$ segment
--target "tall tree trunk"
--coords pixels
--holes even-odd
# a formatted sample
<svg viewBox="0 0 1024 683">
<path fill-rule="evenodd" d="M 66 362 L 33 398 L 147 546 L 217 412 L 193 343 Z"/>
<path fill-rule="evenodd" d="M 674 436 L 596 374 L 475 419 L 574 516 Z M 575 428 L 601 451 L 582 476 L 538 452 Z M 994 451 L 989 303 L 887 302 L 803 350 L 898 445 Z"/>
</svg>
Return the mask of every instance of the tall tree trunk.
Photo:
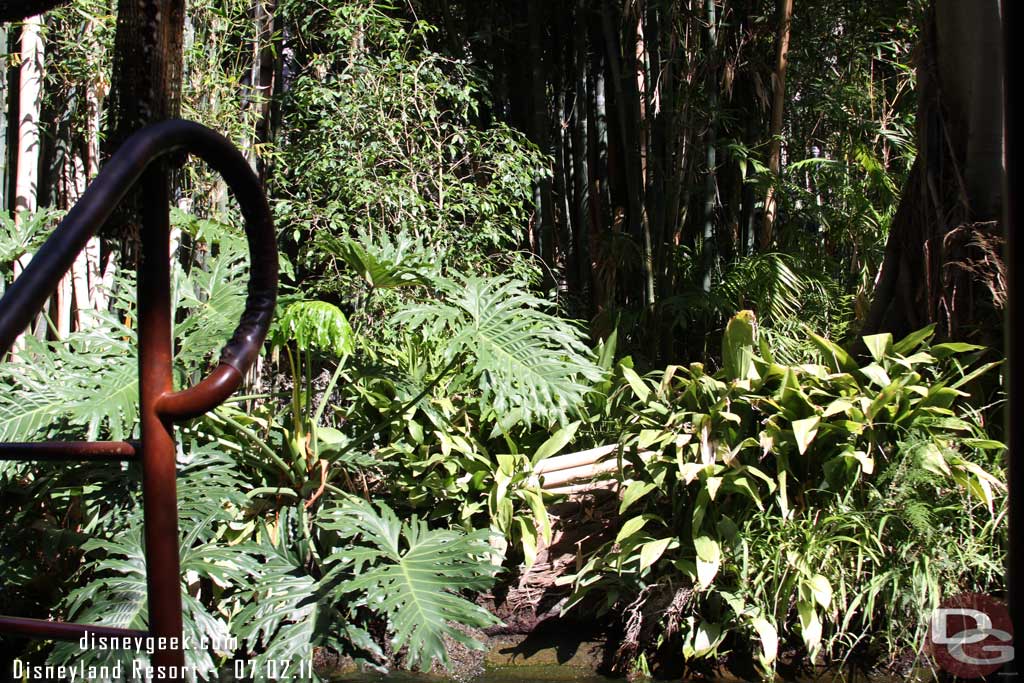
<svg viewBox="0 0 1024 683">
<path fill-rule="evenodd" d="M 674 129 L 676 74 L 671 56 L 674 31 L 675 2 L 660 3 L 651 1 L 648 5 L 646 20 L 648 79 L 651 84 L 648 96 L 647 109 L 651 118 L 647 186 L 645 193 L 652 236 L 652 268 L 657 289 L 656 298 L 664 294 L 665 266 L 667 254 L 666 241 L 668 215 L 667 211 L 669 190 L 671 183 L 674 152 L 668 141 Z"/>
<path fill-rule="evenodd" d="M 776 181 L 780 175 L 781 163 L 782 134 L 785 98 L 786 75 L 793 9 L 793 0 L 779 0 L 777 42 L 775 69 L 772 77 L 773 87 L 773 102 L 769 133 L 770 139 L 769 146 L 768 169 Z M 764 251 L 770 250 L 774 239 L 774 224 L 777 213 L 777 204 L 774 185 L 770 185 L 766 195 L 760 248 Z"/>
<path fill-rule="evenodd" d="M 595 49 L 591 51 L 592 96 L 590 100 L 593 123 L 592 155 L 590 159 L 591 179 L 590 194 L 591 212 L 589 247 L 591 262 L 592 285 L 598 318 L 610 315 L 615 305 L 615 270 L 610 247 L 610 231 L 612 223 L 612 201 L 610 189 L 610 172 L 607 91 L 606 78 L 607 53 L 603 50 Z M 596 17 L 591 30 L 591 45 L 603 44 L 600 18 Z M 606 320 L 608 333 L 613 322 Z"/>
<path fill-rule="evenodd" d="M 246 141 L 243 153 L 262 182 L 266 182 L 269 172 L 266 157 L 259 154 L 259 149 L 273 140 L 275 132 L 275 96 L 279 87 L 282 62 L 282 52 L 279 38 L 275 34 L 277 0 L 254 0 L 252 8 L 254 33 L 252 62 L 249 78 L 250 83 L 249 106 L 255 110 L 252 138 Z M 262 390 L 264 356 L 258 356 L 248 372 L 246 379 L 256 393 Z"/>
<path fill-rule="evenodd" d="M 267 168 L 258 153 L 259 147 L 270 142 L 273 136 L 272 102 L 276 87 L 281 51 L 274 46 L 275 27 L 276 0 L 255 0 L 253 4 L 253 22 L 254 26 L 253 57 L 250 72 L 250 106 L 255 109 L 254 124 L 252 139 L 243 151 L 260 178 L 265 180 Z"/>
<path fill-rule="evenodd" d="M 0 211 L 6 212 L 8 210 L 7 203 L 7 185 L 8 155 L 7 140 L 9 123 L 8 118 L 8 70 L 5 65 L 0 71 Z M 8 40 L 8 30 L 6 25 L 0 24 L 0 49 L 7 50 Z M 2 288 L 2 282 L 0 282 L 0 288 Z"/>
<path fill-rule="evenodd" d="M 708 73 L 707 78 L 709 121 L 705 140 L 706 148 L 706 168 L 704 195 L 704 223 L 702 245 L 702 269 L 703 273 L 702 288 L 709 293 L 717 255 L 714 217 L 717 200 L 717 136 L 719 100 L 718 94 L 719 82 L 717 63 L 718 55 L 716 0 L 706 0 L 707 36 L 706 52 Z"/>
<path fill-rule="evenodd" d="M 656 241 L 652 233 L 652 222 L 657 226 L 658 214 L 655 205 L 662 195 L 655 190 L 660 177 L 660 158 L 654 147 L 655 125 L 660 104 L 657 98 L 658 80 L 655 71 L 658 64 L 658 35 L 656 10 L 653 2 L 645 6 L 639 5 L 635 25 L 636 44 L 633 53 L 635 61 L 637 92 L 643 134 L 640 141 L 641 185 L 644 189 L 641 205 L 641 225 L 643 240 L 643 254 L 645 289 L 644 302 L 647 307 L 653 306 L 656 300 L 656 277 L 654 251 Z M 649 34 L 645 30 L 645 25 L 651 29 Z"/>
<path fill-rule="evenodd" d="M 557 138 L 554 142 L 555 170 L 553 179 L 552 198 L 558 198 L 558 211 L 553 213 L 556 239 L 553 250 L 553 264 L 556 275 L 556 284 L 560 294 L 576 291 L 574 270 L 571 263 L 575 257 L 574 243 L 572 239 L 572 214 L 569 208 L 571 189 L 572 158 L 567 127 L 564 122 L 568 121 L 568 110 L 566 102 L 568 95 L 565 88 L 559 84 L 556 99 L 556 112 L 559 123 Z"/>
<path fill-rule="evenodd" d="M 75 308 L 75 324 L 78 329 L 85 329 L 93 324 L 95 311 L 106 311 L 108 302 L 107 294 L 102 285 L 104 268 L 101 264 L 101 250 L 99 237 L 93 237 L 79 254 L 72 267 L 72 285 Z M 75 203 L 84 191 L 87 183 L 97 175 L 99 168 L 99 134 L 101 110 L 101 102 L 104 96 L 102 78 L 95 78 L 85 85 L 85 122 L 82 154 L 76 154 L 73 146 L 74 172 L 71 203 Z M 83 29 L 87 36 L 96 31 L 96 21 L 90 18 Z M 108 255 L 108 267 L 113 267 L 112 255 Z"/>
<path fill-rule="evenodd" d="M 109 133 L 106 140 L 105 155 L 110 156 L 133 133 L 149 124 L 177 117 L 179 113 L 182 70 L 182 50 L 184 23 L 184 0 L 119 0 L 112 82 L 108 120 Z M 121 242 L 123 256 L 130 262 L 135 262 L 140 234 L 140 192 L 137 188 L 122 201 L 118 215 L 107 224 L 118 233 L 107 234 Z M 146 197 L 146 203 L 166 201 L 169 194 L 169 182 L 165 182 L 160 197 Z M 154 168 L 154 172 L 167 174 L 168 165 L 164 163 Z"/>
<path fill-rule="evenodd" d="M 1002 310 L 1007 296 L 1000 229 L 1003 161 L 1003 138 L 1001 71 L 1001 20 L 998 0 L 977 0 L 968 4 L 954 0 L 935 0 L 925 22 L 918 72 L 918 154 L 892 224 L 872 303 L 863 327 L 864 334 L 887 330 L 897 336 L 930 323 L 937 323 L 943 337 L 970 338 L 987 345 L 1001 348 Z"/>
<path fill-rule="evenodd" d="M 44 145 L 40 176 L 36 191 L 38 205 L 68 209 L 78 195 L 73 189 L 81 175 L 81 160 L 77 153 L 78 137 L 75 133 L 78 110 L 83 106 L 80 87 L 71 86 L 49 94 L 40 115 L 40 121 L 46 121 L 46 139 L 49 144 Z M 44 313 L 52 324 L 50 331 L 57 339 L 65 339 L 71 331 L 73 306 L 72 287 L 72 273 L 66 273 L 59 282 Z M 49 30 L 61 32 L 73 31 L 71 22 L 58 18 L 50 23 Z M 59 64 L 63 57 L 58 43 L 46 58 Z"/>
<path fill-rule="evenodd" d="M 687 0 L 683 17 L 682 36 L 672 54 L 671 62 L 677 61 L 686 66 L 681 74 L 676 98 L 678 110 L 673 119 L 680 123 L 675 126 L 676 132 L 674 143 L 675 164 L 673 175 L 674 179 L 669 191 L 667 214 L 670 224 L 671 245 L 678 248 L 684 241 L 691 242 L 684 233 L 689 217 L 689 201 L 692 184 L 693 164 L 694 108 L 692 104 L 693 83 L 696 77 L 691 54 L 694 31 L 695 13 L 693 9 L 693 0 Z M 665 283 L 668 288 L 674 289 L 674 271 Z"/>
<path fill-rule="evenodd" d="M 28 17 L 22 25 L 20 48 L 21 52 L 21 64 L 19 77 L 18 132 L 14 207 L 16 225 L 23 220 L 22 213 L 34 213 L 38 207 L 38 195 L 40 152 L 40 137 L 39 124 L 44 72 L 44 47 L 41 33 L 42 27 L 42 16 Z M 32 258 L 30 254 L 24 254 L 14 264 L 14 278 L 18 277 Z M 24 348 L 24 339 L 19 336 L 12 348 L 16 351 Z"/>
<path fill-rule="evenodd" d="M 14 208 L 16 222 L 20 220 L 19 212 L 34 212 L 38 206 L 38 191 L 40 152 L 40 137 L 39 124 L 43 82 L 44 48 L 41 32 L 43 20 L 39 15 L 27 18 L 22 26 L 21 39 L 21 63 L 19 77 L 18 135 Z M 16 265 L 16 273 L 21 271 Z"/>
<path fill-rule="evenodd" d="M 531 137 L 545 155 L 551 152 L 548 122 L 547 81 L 544 44 L 545 9 L 541 0 L 527 0 L 528 38 L 528 51 L 530 66 L 530 105 L 531 109 L 530 120 Z M 539 252 L 543 260 L 550 267 L 544 272 L 550 274 L 550 268 L 554 263 L 555 250 L 553 201 L 552 200 L 552 178 L 550 173 L 545 173 L 535 179 L 534 196 Z"/>
<path fill-rule="evenodd" d="M 594 313 L 594 292 L 591 283 L 591 256 L 588 246 L 588 238 L 592 230 L 590 206 L 591 202 L 589 123 L 590 111 L 588 85 L 589 61 L 587 57 L 587 37 L 586 0 L 577 0 L 574 16 L 573 45 L 574 101 L 571 131 L 573 173 L 572 180 L 575 216 L 574 242 L 576 277 L 582 300 L 586 302 L 588 314 Z"/>
</svg>

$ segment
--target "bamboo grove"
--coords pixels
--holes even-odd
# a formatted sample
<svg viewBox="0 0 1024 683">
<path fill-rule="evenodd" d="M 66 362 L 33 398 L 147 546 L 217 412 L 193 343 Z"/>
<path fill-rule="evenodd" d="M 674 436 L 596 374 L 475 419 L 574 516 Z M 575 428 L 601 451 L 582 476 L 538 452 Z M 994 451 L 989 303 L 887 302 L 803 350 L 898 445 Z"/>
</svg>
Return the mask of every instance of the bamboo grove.
<svg viewBox="0 0 1024 683">
<path fill-rule="evenodd" d="M 630 346 L 650 361 L 708 351 L 703 342 L 738 307 L 759 307 L 767 323 L 774 313 L 799 311 L 840 332 L 863 318 L 888 228 L 915 150 L 912 51 L 923 10 L 914 3 L 807 3 L 796 14 L 786 2 L 593 2 L 450 3 L 446 0 L 397 6 L 392 12 L 434 27 L 406 50 L 431 50 L 448 60 L 444 69 L 462 69 L 473 92 L 470 117 L 476 126 L 508 125 L 525 135 L 544 157 L 534 170 L 527 228 L 510 244 L 534 255 L 565 311 L 590 321 L 596 339 L 618 325 Z M 110 82 L 115 7 L 92 1 L 5 30 L 8 44 L 7 121 L 5 148 L 4 200 L 11 211 L 69 207 L 116 138 L 105 107 L 127 86 Z M 274 160 L 288 151 L 289 114 L 289 90 L 313 68 L 344 69 L 344 53 L 318 68 L 326 43 L 317 32 L 325 14 L 297 3 L 235 3 L 190 5 L 185 41 L 183 111 L 231 132 L 271 184 L 287 192 L 292 181 L 284 167 L 274 176 Z M 68 329 L 72 299 L 89 303 L 89 278 L 101 280 L 111 253 L 96 245 L 54 300 L 54 320 L 60 330 Z M 212 189 L 201 201 L 223 203 Z M 360 10 L 357 2 L 344 10 L 354 17 Z"/>
<path fill-rule="evenodd" d="M 481 106 L 481 120 L 505 120 L 526 134 L 552 161 L 533 188 L 536 212 L 526 241 L 550 268 L 549 284 L 565 294 L 569 308 L 604 334 L 619 321 L 646 357 L 667 359 L 682 349 L 699 353 L 704 335 L 722 324 L 721 312 L 706 310 L 707 294 L 725 284 L 732 306 L 768 308 L 784 296 L 765 288 L 785 289 L 783 278 L 736 277 L 772 253 L 796 256 L 794 279 L 856 297 L 864 306 L 879 263 L 880 249 L 915 149 L 913 75 L 909 62 L 922 7 L 906 3 L 803 3 L 797 14 L 787 2 L 648 2 L 425 3 L 421 16 L 440 17 L 433 44 L 486 70 L 489 99 Z M 839 327 L 857 316 L 837 307 L 818 314 Z M 744 279 L 743 294 L 729 286 Z"/>
</svg>

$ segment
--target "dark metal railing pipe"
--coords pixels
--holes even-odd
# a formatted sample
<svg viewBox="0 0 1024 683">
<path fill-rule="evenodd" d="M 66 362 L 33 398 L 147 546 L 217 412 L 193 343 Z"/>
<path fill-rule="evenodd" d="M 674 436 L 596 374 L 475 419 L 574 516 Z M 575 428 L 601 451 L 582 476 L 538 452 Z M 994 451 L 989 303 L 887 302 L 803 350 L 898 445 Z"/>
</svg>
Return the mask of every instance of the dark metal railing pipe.
<svg viewBox="0 0 1024 683">
<path fill-rule="evenodd" d="M 38 443 L 0 443 L 0 460 L 19 460 L 50 461 L 57 460 L 124 461 L 136 458 L 140 446 L 138 442 L 61 442 L 53 441 Z"/>
<path fill-rule="evenodd" d="M 13 617 L 0 617 L 0 632 L 13 633 L 29 637 L 65 641 L 79 641 L 83 636 L 90 635 L 101 637 L 148 637 L 149 632 L 136 630 L 99 626 L 52 622 L 47 620 Z"/>
<path fill-rule="evenodd" d="M 276 242 L 268 207 L 258 180 L 241 154 L 222 136 L 196 123 L 174 120 L 150 126 L 133 135 L 111 159 L 0 300 L 0 355 L 4 355 L 37 314 L 88 241 L 108 219 L 118 203 L 155 160 L 182 151 L 200 157 L 222 175 L 238 201 L 245 219 L 251 262 L 249 293 L 245 312 L 234 335 L 222 352 L 221 362 L 243 372 L 257 356 L 273 311 L 277 280 Z"/>
</svg>

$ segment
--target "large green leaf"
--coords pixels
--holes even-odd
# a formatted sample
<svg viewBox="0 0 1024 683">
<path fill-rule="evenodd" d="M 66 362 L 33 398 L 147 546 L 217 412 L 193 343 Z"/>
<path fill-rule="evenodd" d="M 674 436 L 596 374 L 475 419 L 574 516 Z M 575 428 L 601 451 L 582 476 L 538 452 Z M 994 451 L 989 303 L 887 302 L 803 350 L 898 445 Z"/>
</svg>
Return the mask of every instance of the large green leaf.
<svg viewBox="0 0 1024 683">
<path fill-rule="evenodd" d="M 360 239 L 325 237 L 322 241 L 327 250 L 342 260 L 374 289 L 387 289 L 427 283 L 424 273 L 436 270 L 436 265 L 427 258 L 425 248 L 421 240 L 414 240 L 402 232 L 393 243 L 386 235 L 374 240 L 366 234 Z"/>
<path fill-rule="evenodd" d="M 723 338 L 723 359 L 726 376 L 730 379 L 747 379 L 753 364 L 754 349 L 757 342 L 757 323 L 753 312 L 748 310 L 742 310 L 732 317 L 728 323 Z"/>
<path fill-rule="evenodd" d="M 440 340 L 446 361 L 463 358 L 469 374 L 482 393 L 482 400 L 498 417 L 519 410 L 525 423 L 565 421 L 568 415 L 577 412 L 592 383 L 604 376 L 591 351 L 583 342 L 584 336 L 578 326 L 546 312 L 547 303 L 529 293 L 524 283 L 507 277 L 466 277 L 455 279 L 439 278 L 435 283 L 441 296 L 440 300 L 412 307 L 399 314 L 399 319 L 419 331 L 426 338 Z"/>
<path fill-rule="evenodd" d="M 315 641 L 318 611 L 322 605 L 318 602 L 317 581 L 288 553 L 266 542 L 260 546 L 263 560 L 249 600 L 237 617 L 235 631 L 250 652 L 258 652 L 257 661 L 292 661 L 309 658 Z"/>
<path fill-rule="evenodd" d="M 140 630 L 148 629 L 146 570 L 141 534 L 141 514 L 134 514 L 129 521 L 129 528 L 117 538 L 90 540 L 81 547 L 90 558 L 85 574 L 98 577 L 70 593 L 63 604 L 73 622 Z M 136 663 L 144 666 L 148 664 L 149 652 L 104 648 L 80 648 L 76 642 L 57 644 L 49 656 L 49 663 L 58 665 L 111 666 L 118 662 L 129 672 Z M 183 586 L 183 635 L 188 642 L 228 643 L 228 627 L 223 619 L 208 612 Z M 194 646 L 185 650 L 185 664 L 206 680 L 216 671 L 210 651 Z"/>
<path fill-rule="evenodd" d="M 446 530 L 430 530 L 424 522 L 415 518 L 404 524 L 389 507 L 380 503 L 379 512 L 369 503 L 356 497 L 346 497 L 328 513 L 323 528 L 337 531 L 349 544 L 336 550 L 326 561 L 337 571 L 344 568 L 354 577 L 341 582 L 335 590 L 335 596 L 364 593 L 367 607 L 388 618 L 393 635 L 394 649 L 408 646 L 407 665 L 428 667 L 433 658 L 447 665 L 448 657 L 444 641 L 447 637 L 473 648 L 483 647 L 459 629 L 457 625 L 481 628 L 501 623 L 492 614 L 457 594 L 463 590 L 483 590 L 490 586 L 497 570 L 490 562 L 490 532 L 480 531 L 467 534 Z"/>
<path fill-rule="evenodd" d="M 321 301 L 300 301 L 289 305 L 274 325 L 273 338 L 276 344 L 294 342 L 299 350 L 304 351 L 314 349 L 340 356 L 354 352 L 355 339 L 353 331 L 344 313 L 335 305 Z"/>
<path fill-rule="evenodd" d="M 18 358 L 0 365 L 0 380 L 9 386 L 0 395 L 0 439 L 7 441 L 28 440 L 54 434 L 58 429 L 60 438 L 84 438 L 90 440 L 107 437 L 117 440 L 131 438 L 136 426 L 138 409 L 138 372 L 136 358 L 136 331 L 130 321 L 135 317 L 132 275 L 122 272 L 114 282 L 112 311 L 90 311 L 91 326 L 58 341 L 40 342 L 30 335 L 25 337 L 26 347 Z M 175 309 L 183 313 L 174 328 L 177 345 L 175 363 L 178 376 L 188 377 L 207 368 L 210 359 L 228 339 L 243 308 L 245 293 L 244 268 L 245 264 L 244 237 L 231 240 L 222 238 L 218 255 L 206 257 L 205 268 L 194 268 L 187 275 L 180 266 L 175 266 L 172 291 Z"/>
<path fill-rule="evenodd" d="M 17 359 L 0 366 L 0 378 L 9 383 L 11 387 L 0 393 L 0 438 L 7 441 L 27 440 L 63 429 L 61 436 L 67 439 L 73 434 L 93 441 L 103 433 L 116 440 L 130 438 L 137 420 L 137 366 L 134 360 L 134 332 L 109 314 L 95 314 L 101 322 L 95 329 L 73 334 L 64 342 L 41 342 L 30 336 L 26 337 L 27 346 Z"/>
</svg>

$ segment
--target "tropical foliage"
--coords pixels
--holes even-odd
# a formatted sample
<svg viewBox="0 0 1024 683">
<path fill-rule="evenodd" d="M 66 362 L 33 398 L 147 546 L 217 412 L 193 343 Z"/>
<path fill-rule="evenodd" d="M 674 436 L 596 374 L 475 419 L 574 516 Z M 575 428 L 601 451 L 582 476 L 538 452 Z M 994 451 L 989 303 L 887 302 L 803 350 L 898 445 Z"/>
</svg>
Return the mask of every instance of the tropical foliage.
<svg viewBox="0 0 1024 683">
<path fill-rule="evenodd" d="M 941 265 L 929 240 L 927 262 L 898 231 L 927 213 L 903 187 L 917 188 L 918 72 L 928 78 L 932 0 L 801 1 L 788 19 L 784 3 L 766 0 L 515 2 L 174 0 L 183 10 L 181 83 L 170 86 L 184 116 L 215 128 L 236 143 L 264 184 L 277 227 L 282 288 L 268 340 L 240 395 L 178 429 L 180 539 L 186 635 L 215 645 L 187 652 L 201 679 L 244 659 L 252 671 L 289 660 L 308 678 L 327 679 L 344 665 L 372 672 L 449 667 L 501 625 L 487 601 L 553 565 L 548 551 L 601 500 L 612 507 L 605 523 L 545 585 L 567 623 L 605 623 L 615 646 L 608 667 L 618 673 L 659 674 L 673 661 L 709 670 L 733 653 L 760 666 L 751 676 L 772 677 L 782 661 L 834 664 L 920 657 L 925 617 L 942 598 L 966 590 L 1001 594 L 1008 533 L 999 354 L 933 325 L 903 337 L 864 333 L 888 241 L 936 272 L 990 272 L 969 259 Z M 0 291 L 9 284 L 98 170 L 120 112 L 115 53 L 136 38 L 113 0 L 63 3 L 34 22 L 0 24 L 0 43 L 11 78 L 0 79 Z M 147 623 L 140 476 L 137 463 L 0 463 L 0 612 L 144 629 Z M 91 239 L 43 312 L 0 366 L 0 441 L 136 439 L 139 435 L 133 236 L 119 216 L 102 237 Z M 248 245 L 230 195 L 213 171 L 189 162 L 174 171 L 171 216 L 175 386 L 190 386 L 208 372 L 244 307 Z M 1 638 L 0 653 L 40 663 L 101 665 L 145 655 Z M 555 486 L 554 458 L 605 452 L 582 486 Z M 994 271 L 991 302 L 999 303 L 999 244 L 994 238 L 970 245 Z"/>
<path fill-rule="evenodd" d="M 921 614 L 928 614 L 949 591 L 999 589 L 1003 554 L 1000 526 L 1006 503 L 1000 442 L 988 439 L 965 389 L 994 364 L 977 364 L 980 348 L 965 343 L 929 343 L 935 332 L 928 328 L 895 343 L 888 333 L 864 338 L 871 362 L 859 362 L 834 343 L 807 331 L 819 354 L 819 362 L 794 366 L 776 363 L 766 343 L 759 344 L 749 315 L 739 315 L 728 326 L 725 342 L 726 369 L 712 376 L 700 363 L 671 367 L 643 379 L 624 362 L 619 367 L 630 436 L 621 443 L 621 528 L 614 539 L 594 551 L 572 579 L 574 591 L 567 608 L 587 604 L 626 611 L 630 625 L 619 656 L 646 657 L 670 642 L 678 642 L 687 658 L 714 657 L 720 648 L 736 646 L 730 635 L 760 640 L 757 657 L 771 671 L 781 643 L 801 642 L 812 661 L 821 650 L 843 661 L 859 646 L 884 638 L 887 651 L 916 646 L 923 636 Z"/>
</svg>

